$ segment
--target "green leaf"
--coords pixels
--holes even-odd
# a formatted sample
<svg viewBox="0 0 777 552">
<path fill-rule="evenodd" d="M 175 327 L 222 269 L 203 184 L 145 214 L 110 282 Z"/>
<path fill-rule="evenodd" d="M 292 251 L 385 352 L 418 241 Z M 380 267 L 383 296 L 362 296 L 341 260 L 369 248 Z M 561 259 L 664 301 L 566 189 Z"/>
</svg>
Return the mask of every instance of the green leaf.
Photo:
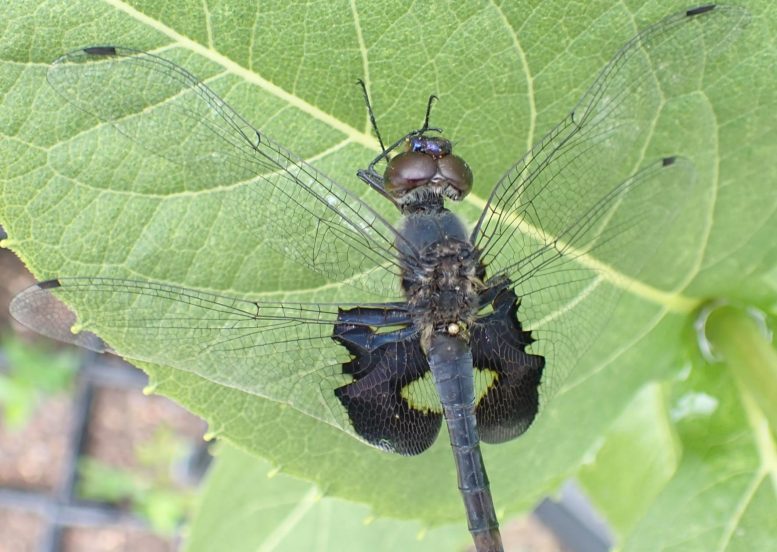
<svg viewBox="0 0 777 552">
<path fill-rule="evenodd" d="M 416 522 L 374 519 L 367 507 L 323 495 L 315 485 L 275 472 L 270 465 L 236 448 L 222 444 L 202 492 L 193 522 L 189 529 L 186 551 L 193 552 L 221 549 L 236 552 L 262 550 L 318 550 L 359 551 L 368 549 L 376 552 L 402 550 L 464 550 L 470 541 L 463 523 L 428 530 Z"/>
<path fill-rule="evenodd" d="M 501 173 L 570 110 L 596 73 L 636 30 L 686 6 L 680 2 L 589 3 L 574 10 L 563 0 L 496 4 L 381 2 L 265 4 L 237 1 L 203 7 L 203 3 L 27 1 L 5 3 L 0 9 L 0 221 L 9 235 L 7 243 L 39 278 L 67 275 L 103 275 L 147 279 L 243 296 L 324 300 L 353 299 L 352 290 L 305 271 L 259 243 L 224 213 L 225 191 L 171 193 L 186 184 L 173 172 L 161 180 L 152 157 L 61 99 L 44 82 L 48 63 L 65 52 L 85 45 L 116 43 L 163 53 L 205 79 L 254 124 L 358 194 L 367 193 L 352 174 L 374 157 L 376 150 L 355 78 L 368 80 L 383 136 L 398 136 L 420 122 L 428 93 L 441 97 L 433 115 L 476 174 L 474 194 L 458 211 L 471 222 Z M 777 11 L 771 2 L 747 2 L 753 21 L 741 38 L 707 69 L 698 91 L 667 100 L 646 151 L 650 155 L 681 154 L 693 160 L 705 191 L 687 234 L 678 238 L 689 250 L 679 256 L 694 262 L 650 267 L 657 282 L 672 282 L 664 295 L 628 292 L 611 318 L 616 321 L 593 345 L 589 355 L 522 439 L 483 450 L 498 509 L 511 512 L 530 506 L 542 493 L 576 470 L 583 457 L 646 383 L 677 372 L 684 349 L 694 346 L 690 328 L 693 307 L 706 298 L 722 296 L 760 307 L 777 304 L 777 289 L 773 285 L 777 255 L 774 151 L 777 139 L 772 121 L 777 105 L 776 47 Z M 144 365 L 159 391 L 208 419 L 214 432 L 269 460 L 286 472 L 314 480 L 326 493 L 370 504 L 376 513 L 435 522 L 463 519 L 451 454 L 444 438 L 418 458 L 395 457 L 367 447 L 346 434 L 281 403 L 268 401 L 190 373 L 161 366 Z M 98 163 L 73 163 L 78 157 L 97 154 Z"/>
<path fill-rule="evenodd" d="M 767 404 L 759 401 L 759 392 L 774 383 L 762 378 L 757 388 L 747 370 L 769 368 L 762 336 L 749 317 L 729 306 L 714 310 L 706 335 L 715 339 L 714 352 L 728 358 L 727 364 L 709 364 L 695 355 L 680 378 L 662 385 L 652 385 L 643 390 L 606 435 L 594 458 L 578 474 L 594 502 L 604 513 L 620 536 L 623 550 L 725 550 L 768 549 L 773 546 L 777 522 L 774 513 L 777 509 L 777 453 Z M 746 366 L 754 360 L 758 366 Z"/>
<path fill-rule="evenodd" d="M 708 365 L 697 359 L 689 378 L 676 382 L 672 400 L 672 416 L 675 421 L 683 456 L 674 476 L 660 491 L 649 509 L 623 543 L 624 551 L 681 550 L 766 550 L 774 547 L 777 530 L 777 476 L 777 451 L 773 433 L 764 414 L 736 382 L 734 377 L 720 365 Z"/>
<path fill-rule="evenodd" d="M 585 463 L 577 476 L 597 510 L 602 513 L 617 534 L 626 536 L 650 507 L 662 488 L 673 476 L 678 465 L 681 452 L 672 422 L 669 418 L 663 386 L 654 384 L 645 387 L 628 406 L 623 414 L 604 435 L 602 443 L 595 452 L 595 457 Z"/>
<path fill-rule="evenodd" d="M 78 493 L 83 499 L 116 503 L 133 497 L 138 491 L 137 476 L 128 470 L 114 467 L 96 459 L 87 457 L 79 462 L 80 481 Z"/>
<path fill-rule="evenodd" d="M 161 476 L 165 473 L 145 473 L 139 469 L 132 471 L 125 468 L 117 468 L 95 458 L 85 457 L 79 461 L 78 496 L 84 499 L 112 503 L 117 505 L 127 501 L 135 513 L 146 520 L 156 533 L 163 535 L 172 536 L 190 509 L 192 502 L 192 494 L 190 490 L 178 487 Z M 149 472 L 149 466 L 145 466 L 145 472 Z M 170 470 L 169 462 L 164 468 Z"/>
</svg>

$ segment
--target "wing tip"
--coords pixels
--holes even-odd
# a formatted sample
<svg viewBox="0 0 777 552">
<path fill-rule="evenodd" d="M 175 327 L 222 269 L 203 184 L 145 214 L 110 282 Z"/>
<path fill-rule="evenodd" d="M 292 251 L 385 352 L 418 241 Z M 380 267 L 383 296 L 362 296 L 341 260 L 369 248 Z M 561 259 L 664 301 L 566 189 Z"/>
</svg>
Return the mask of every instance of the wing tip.
<svg viewBox="0 0 777 552">
<path fill-rule="evenodd" d="M 38 289 L 45 290 L 57 288 L 61 287 L 62 285 L 59 279 L 51 279 L 44 281 L 38 282 L 34 287 Z"/>
<path fill-rule="evenodd" d="M 93 56 L 105 57 L 118 55 L 117 48 L 113 46 L 91 46 L 89 47 L 84 47 L 81 51 L 88 55 Z"/>
<path fill-rule="evenodd" d="M 686 16 L 691 17 L 705 13 L 710 12 L 719 6 L 716 4 L 706 4 L 702 6 L 697 6 L 686 11 L 685 14 Z"/>
<path fill-rule="evenodd" d="M 687 10 L 685 14 L 688 17 L 692 17 L 706 13 L 707 13 L 719 7 L 715 4 L 708 4 L 692 8 Z"/>
</svg>

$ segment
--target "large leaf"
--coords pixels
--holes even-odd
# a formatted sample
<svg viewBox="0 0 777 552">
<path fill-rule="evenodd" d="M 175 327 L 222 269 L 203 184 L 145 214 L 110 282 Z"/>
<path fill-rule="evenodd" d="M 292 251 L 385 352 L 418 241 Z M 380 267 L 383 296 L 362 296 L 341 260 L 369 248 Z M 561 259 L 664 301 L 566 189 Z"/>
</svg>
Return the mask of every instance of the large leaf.
<svg viewBox="0 0 777 552">
<path fill-rule="evenodd" d="M 682 452 L 682 457 L 671 479 L 663 486 L 643 490 L 656 497 L 647 502 L 648 508 L 637 520 L 636 526 L 624 535 L 623 549 L 630 551 L 669 550 L 743 550 L 770 549 L 775 546 L 777 527 L 777 450 L 775 446 L 773 429 L 750 395 L 722 365 L 709 366 L 697 357 L 689 376 L 674 384 L 670 398 L 671 415 Z M 638 471 L 644 470 L 649 461 L 665 454 L 666 450 L 648 452 L 634 462 Z M 621 497 L 618 504 L 609 504 L 611 509 L 629 509 L 634 507 Z M 612 464 L 607 462 L 595 469 L 612 474 Z M 632 489 L 639 497 L 640 489 Z"/>
<path fill-rule="evenodd" d="M 229 550 L 233 552 L 271 550 L 364 551 L 426 551 L 432 547 L 439 550 L 464 550 L 470 540 L 462 523 L 430 530 L 417 522 L 380 519 L 375 520 L 367 507 L 323 495 L 312 483 L 275 473 L 269 464 L 234 447 L 218 446 L 217 463 L 208 475 L 187 543 L 187 552 L 204 552 L 216 550 Z M 238 512 L 234 504 L 240 504 Z"/>
<path fill-rule="evenodd" d="M 372 91 L 382 133 L 394 138 L 420 122 L 428 93 L 442 98 L 432 115 L 471 165 L 477 178 L 473 195 L 458 211 L 472 222 L 498 176 L 572 107 L 598 69 L 639 28 L 685 6 L 681 3 L 598 3 L 572 10 L 562 1 L 493 4 L 427 3 L 381 2 L 262 5 L 239 1 L 222 4 L 181 3 L 15 2 L 0 7 L 0 159 L 0 222 L 8 232 L 10 246 L 39 278 L 63 275 L 105 275 L 148 279 L 252 297 L 330 300 L 353 299 L 353 289 L 302 270 L 249 235 L 221 207 L 229 190 L 182 191 L 179 174 L 160 179 L 154 159 L 107 126 L 64 102 L 44 82 L 48 63 L 66 51 L 89 44 L 117 43 L 163 53 L 202 78 L 261 129 L 357 193 L 366 193 L 353 176 L 376 152 L 356 78 L 365 78 Z M 531 430 L 519 441 L 484 449 L 497 507 L 513 512 L 532 503 L 538 495 L 569 473 L 644 384 L 678 370 L 680 352 L 689 345 L 688 325 L 695 306 L 709 296 L 729 296 L 761 307 L 775 302 L 777 288 L 766 286 L 777 260 L 774 150 L 777 138 L 773 117 L 777 104 L 776 49 L 777 11 L 765 1 L 748 3 L 754 20 L 738 42 L 710 65 L 700 89 L 667 101 L 647 149 L 650 156 L 680 154 L 693 159 L 706 193 L 699 201 L 703 224 L 686 228 L 693 262 L 688 272 L 667 275 L 683 288 L 658 291 L 651 281 L 630 287 L 613 318 L 617 320 L 599 340 Z M 157 389 L 205 417 L 215 432 L 268 459 L 287 471 L 316 481 L 327 493 L 369 503 L 377 513 L 422 518 L 430 523 L 462 518 L 452 459 L 444 438 L 419 458 L 402 458 L 379 452 L 282 404 L 266 401 L 180 370 L 146 365 Z M 96 155 L 100 163 L 84 166 L 73 161 Z"/>
</svg>

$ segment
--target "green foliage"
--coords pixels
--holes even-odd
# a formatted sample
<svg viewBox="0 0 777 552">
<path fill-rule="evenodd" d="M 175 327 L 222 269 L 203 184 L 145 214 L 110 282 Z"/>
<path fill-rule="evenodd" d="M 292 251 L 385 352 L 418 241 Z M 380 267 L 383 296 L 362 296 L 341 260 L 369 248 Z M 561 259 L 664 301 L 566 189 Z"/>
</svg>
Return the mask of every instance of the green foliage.
<svg viewBox="0 0 777 552">
<path fill-rule="evenodd" d="M 674 550 L 687 549 L 690 541 L 697 550 L 766 550 L 774 547 L 777 524 L 775 516 L 775 448 L 773 428 L 769 427 L 764 413 L 755 407 L 748 391 L 738 387 L 731 372 L 724 369 L 724 365 L 709 365 L 694 357 L 690 373 L 673 384 L 669 401 L 672 406 L 670 413 L 682 454 L 671 479 L 662 486 L 647 510 L 628 534 L 624 535 L 624 549 L 629 551 Z M 605 464 L 600 467 L 605 470 L 612 466 Z M 628 499 L 621 498 L 621 507 Z"/>
<path fill-rule="evenodd" d="M 191 491 L 175 483 L 170 476 L 174 464 L 180 461 L 186 445 L 168 429 L 160 427 L 148 441 L 141 444 L 135 452 L 137 461 L 137 469 L 131 470 L 114 467 L 94 458 L 83 458 L 79 463 L 78 493 L 81 498 L 118 504 L 127 503 L 134 512 L 148 521 L 155 531 L 164 535 L 172 535 L 189 511 L 192 501 Z"/>
<path fill-rule="evenodd" d="M 44 397 L 67 390 L 70 386 L 76 371 L 78 358 L 74 352 L 69 350 L 53 352 L 43 345 L 34 348 L 9 335 L 1 338 L 2 350 L 5 354 L 8 366 L 7 372 L 0 374 L 0 403 L 3 408 L 3 421 L 9 427 L 19 429 L 28 421 Z"/>
<path fill-rule="evenodd" d="M 628 534 L 650 506 L 662 488 L 672 477 L 678 465 L 681 451 L 673 425 L 668 415 L 664 385 L 653 384 L 645 387 L 635 398 L 623 414 L 606 433 L 600 446 L 591 453 L 592 458 L 584 462 L 577 476 L 579 481 L 589 492 L 595 503 L 596 508 L 605 515 L 608 522 L 617 533 L 623 535 Z"/>
<path fill-rule="evenodd" d="M 419 522 L 374 518 L 367 506 L 325 496 L 315 485 L 278 473 L 268 463 L 234 447 L 222 443 L 216 450 L 216 464 L 210 472 L 199 500 L 186 548 L 187 552 L 205 552 L 213 550 L 228 550 L 236 552 L 254 550 L 336 550 L 340 551 L 385 550 L 420 551 L 435 550 L 465 550 L 471 541 L 462 522 L 436 528 L 427 528 Z"/>
<path fill-rule="evenodd" d="M 240 228 L 224 208 L 227 189 L 187 191 L 179 173 L 160 180 L 154 158 L 67 103 L 44 84 L 48 62 L 65 52 L 89 44 L 118 43 L 165 54 L 204 79 L 254 124 L 343 184 L 364 195 L 352 172 L 371 160 L 376 150 L 355 79 L 363 76 L 370 84 L 383 135 L 392 137 L 417 124 L 430 91 L 442 98 L 433 114 L 476 173 L 475 193 L 458 211 L 472 221 L 494 182 L 517 157 L 567 113 L 595 74 L 637 29 L 687 5 L 681 2 L 593 2 L 571 6 L 560 0 L 495 4 L 374 2 L 294 3 L 212 2 L 204 14 L 202 2 L 127 2 L 116 5 L 89 0 L 33 2 L 4 3 L 0 15 L 0 221 L 10 235 L 5 245 L 17 252 L 37 276 L 98 275 L 147 279 L 256 298 L 338 300 L 353 297 L 351 289 L 302 270 Z M 687 362 L 685 353 L 696 346 L 690 329 L 694 306 L 711 297 L 728 297 L 767 310 L 777 303 L 776 201 L 774 197 L 777 93 L 777 12 L 772 2 L 748 1 L 753 22 L 737 43 L 707 68 L 697 90 L 666 101 L 645 153 L 650 156 L 680 154 L 694 160 L 704 191 L 685 234 L 678 237 L 692 266 L 668 269 L 668 300 L 627 292 L 609 326 L 523 439 L 484 449 L 497 507 L 509 513 L 524 509 L 593 456 L 584 480 L 597 503 L 614 512 L 632 496 L 613 497 L 607 477 L 641 454 L 647 443 L 680 448 L 655 457 L 660 464 L 641 469 L 645 498 L 614 519 L 629 549 L 655 549 L 654 534 L 676 535 L 683 550 L 734 549 L 774 518 L 774 434 L 757 432 L 740 396 L 726 388 L 726 374 L 701 368 L 683 394 L 668 393 L 671 408 L 684 397 L 708 394 L 717 405 L 714 413 L 693 418 L 691 425 L 658 414 L 615 423 L 646 383 L 673 378 Z M 313 480 L 328 494 L 368 504 L 376 514 L 421 519 L 430 525 L 463 518 L 446 439 L 415 459 L 383 454 L 283 403 L 266 400 L 182 370 L 144 364 L 159 391 L 209 420 L 212 431 L 291 473 Z M 197 526 L 226 526 L 232 518 L 252 515 L 251 502 L 238 499 L 259 482 L 249 478 L 243 486 L 224 487 L 206 497 L 229 508 L 202 508 Z M 617 486 L 631 496 L 640 480 Z M 237 474 L 246 465 L 235 461 L 223 470 Z M 730 506 L 704 509 L 707 499 Z M 650 428 L 655 421 L 679 427 Z"/>
</svg>

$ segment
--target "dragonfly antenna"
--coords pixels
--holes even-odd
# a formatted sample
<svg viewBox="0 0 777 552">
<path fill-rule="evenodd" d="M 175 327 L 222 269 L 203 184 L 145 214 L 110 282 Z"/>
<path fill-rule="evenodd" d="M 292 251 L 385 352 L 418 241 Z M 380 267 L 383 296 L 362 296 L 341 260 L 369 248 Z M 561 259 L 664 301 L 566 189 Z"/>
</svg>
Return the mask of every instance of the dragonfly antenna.
<svg viewBox="0 0 777 552">
<path fill-rule="evenodd" d="M 374 132 L 379 142 L 383 154 L 387 153 L 384 145 L 383 141 L 379 132 L 374 113 L 370 100 L 366 85 L 362 79 L 358 79 L 356 83 L 361 86 L 370 121 Z M 427 116 L 428 119 L 428 113 Z"/>
<path fill-rule="evenodd" d="M 434 95 L 430 95 L 428 101 L 426 113 L 422 129 L 421 128 L 420 133 L 425 132 L 430 129 L 429 123 L 432 106 L 435 100 L 438 100 L 438 97 Z"/>
</svg>

